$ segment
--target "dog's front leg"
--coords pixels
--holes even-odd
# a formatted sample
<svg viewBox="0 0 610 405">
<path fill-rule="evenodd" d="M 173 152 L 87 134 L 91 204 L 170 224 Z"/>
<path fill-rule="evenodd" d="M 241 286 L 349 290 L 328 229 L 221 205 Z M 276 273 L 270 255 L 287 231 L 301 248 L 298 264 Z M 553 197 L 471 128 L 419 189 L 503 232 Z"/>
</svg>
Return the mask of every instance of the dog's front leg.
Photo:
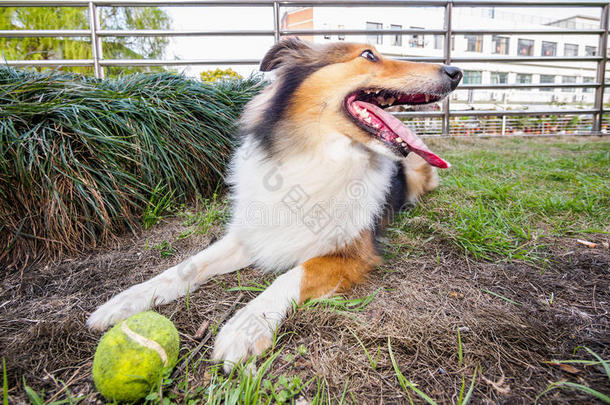
<svg viewBox="0 0 610 405">
<path fill-rule="evenodd" d="M 153 278 L 140 284 L 133 286 L 112 298 L 92 313 L 87 322 L 89 328 L 101 330 L 129 316 L 147 309 L 154 305 L 168 303 L 196 289 L 202 283 L 214 276 L 231 272 L 247 266 L 251 263 L 247 253 L 237 238 L 233 234 L 228 234 L 221 239 L 204 250 Z"/>
<path fill-rule="evenodd" d="M 224 361 L 224 370 L 228 373 L 237 362 L 259 354 L 272 345 L 275 332 L 281 322 L 291 309 L 294 303 L 301 303 L 309 299 L 331 295 L 336 292 L 344 291 L 360 279 L 380 262 L 380 258 L 375 249 L 371 235 L 367 235 L 345 250 L 334 255 L 324 256 L 311 259 L 280 276 L 263 292 L 239 311 L 225 324 L 217 335 L 213 355 L 213 360 Z"/>
</svg>

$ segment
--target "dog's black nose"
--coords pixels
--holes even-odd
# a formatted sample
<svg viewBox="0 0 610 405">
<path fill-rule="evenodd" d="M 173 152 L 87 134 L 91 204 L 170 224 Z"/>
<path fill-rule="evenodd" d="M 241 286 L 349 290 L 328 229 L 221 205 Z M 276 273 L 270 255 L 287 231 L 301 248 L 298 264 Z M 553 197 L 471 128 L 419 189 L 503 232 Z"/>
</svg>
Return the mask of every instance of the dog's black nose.
<svg viewBox="0 0 610 405">
<path fill-rule="evenodd" d="M 447 76 L 451 82 L 453 90 L 458 85 L 461 80 L 463 76 L 462 70 L 460 68 L 452 66 L 446 66 L 446 65 L 442 67 L 442 73 L 446 75 L 448 75 Z"/>
</svg>

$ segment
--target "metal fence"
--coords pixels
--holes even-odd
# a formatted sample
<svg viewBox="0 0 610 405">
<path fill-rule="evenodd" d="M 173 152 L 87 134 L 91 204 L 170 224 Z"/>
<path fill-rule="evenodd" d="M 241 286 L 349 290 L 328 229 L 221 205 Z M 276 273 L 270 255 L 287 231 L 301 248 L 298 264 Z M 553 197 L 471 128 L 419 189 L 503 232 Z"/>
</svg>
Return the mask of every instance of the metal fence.
<svg viewBox="0 0 610 405">
<path fill-rule="evenodd" d="M 488 117 L 487 122 L 478 128 L 493 134 L 497 133 L 506 134 L 507 123 L 516 117 L 550 115 L 560 116 L 555 122 L 569 121 L 571 115 L 589 116 L 578 127 L 556 131 L 556 133 L 602 134 L 607 132 L 602 126 L 609 121 L 604 115 L 610 112 L 604 108 L 604 90 L 610 83 L 606 83 L 606 67 L 608 56 L 608 33 L 610 5 L 610 0 L 571 1 L 559 0 L 337 0 L 311 0 L 307 1 L 289 0 L 225 0 L 219 1 L 197 0 L 97 0 L 90 1 L 76 0 L 0 0 L 0 7 L 88 7 L 90 30 L 0 30 L 0 38 L 49 37 L 88 37 L 91 41 L 91 59 L 65 60 L 5 60 L 4 64 L 12 66 L 92 66 L 96 77 L 104 78 L 104 67 L 137 66 L 215 65 L 257 65 L 261 60 L 248 59 L 222 60 L 206 59 L 162 60 L 140 59 L 104 59 L 102 39 L 106 37 L 177 37 L 200 36 L 272 36 L 276 42 L 286 35 L 393 35 L 444 35 L 444 57 L 413 57 L 400 59 L 450 64 L 461 62 L 596 62 L 596 82 L 572 84 L 463 84 L 459 89 L 532 89 L 548 87 L 557 88 L 595 88 L 594 108 L 582 109 L 510 110 L 483 110 L 451 111 L 449 98 L 444 100 L 442 111 L 399 112 L 394 114 L 406 119 L 419 118 L 418 125 L 447 135 L 451 134 L 451 121 L 459 117 L 473 117 L 472 122 L 463 125 L 455 124 L 453 134 L 469 134 L 477 124 L 478 117 Z M 100 28 L 98 7 L 143 7 L 147 6 L 168 7 L 200 6 L 205 7 L 224 7 L 233 6 L 268 7 L 273 14 L 273 30 L 234 30 L 228 31 L 192 30 L 104 30 Z M 282 7 L 293 7 L 297 6 L 330 7 L 444 7 L 444 24 L 442 30 L 421 29 L 341 30 L 290 30 L 281 28 L 280 12 Z M 600 27 L 596 29 L 509 30 L 503 29 L 452 29 L 453 8 L 458 7 L 493 7 L 591 7 L 601 9 Z M 599 37 L 599 56 L 584 56 L 466 57 L 452 57 L 453 35 L 471 35 L 560 34 L 595 35 Z M 540 134 L 548 133 L 556 126 L 540 123 Z"/>
</svg>

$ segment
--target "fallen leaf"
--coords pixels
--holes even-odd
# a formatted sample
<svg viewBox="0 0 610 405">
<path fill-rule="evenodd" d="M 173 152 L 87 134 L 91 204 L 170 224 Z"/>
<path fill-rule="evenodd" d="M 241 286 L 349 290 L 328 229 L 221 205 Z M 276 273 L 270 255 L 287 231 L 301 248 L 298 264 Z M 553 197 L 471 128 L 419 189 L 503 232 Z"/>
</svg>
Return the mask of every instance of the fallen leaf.
<svg viewBox="0 0 610 405">
<path fill-rule="evenodd" d="M 452 291 L 448 294 L 450 298 L 464 299 L 464 294 L 460 292 L 454 291 Z"/>
<path fill-rule="evenodd" d="M 562 363 L 558 365 L 562 370 L 572 374 L 577 374 L 583 371 L 571 365 Z"/>
<path fill-rule="evenodd" d="M 562 363 L 554 361 L 546 361 L 542 363 L 557 366 L 562 370 L 569 373 L 573 374 L 577 374 L 583 371 L 569 364 Z"/>
</svg>

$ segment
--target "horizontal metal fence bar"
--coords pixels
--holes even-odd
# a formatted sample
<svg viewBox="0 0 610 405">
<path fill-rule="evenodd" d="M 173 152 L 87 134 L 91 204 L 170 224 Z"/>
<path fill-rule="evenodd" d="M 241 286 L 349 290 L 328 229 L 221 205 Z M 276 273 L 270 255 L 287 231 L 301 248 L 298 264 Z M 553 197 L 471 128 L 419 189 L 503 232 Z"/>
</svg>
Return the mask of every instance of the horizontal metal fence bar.
<svg viewBox="0 0 610 405">
<path fill-rule="evenodd" d="M 391 114 L 399 118 L 425 118 L 436 117 L 440 118 L 444 116 L 444 112 L 434 111 L 409 111 L 405 112 L 394 112 Z"/>
<path fill-rule="evenodd" d="M 548 109 L 546 110 L 479 110 L 453 110 L 449 111 L 449 116 L 457 117 L 460 116 L 520 116 L 543 115 L 566 115 L 570 114 L 587 115 L 593 114 L 598 111 L 594 109 L 574 109 L 552 110 Z M 424 118 L 437 117 L 442 117 L 445 113 L 438 111 L 407 111 L 405 112 L 394 112 L 393 115 L 400 118 L 416 118 L 420 117 Z"/>
<path fill-rule="evenodd" d="M 105 66 L 155 66 L 188 65 L 256 65 L 260 64 L 260 59 L 229 60 L 209 60 L 207 59 L 203 60 L 195 59 L 173 60 L 129 59 L 104 59 L 100 61 L 100 65 Z"/>
<path fill-rule="evenodd" d="M 454 6 L 463 7 L 492 6 L 508 6 L 512 7 L 517 6 L 544 7 L 572 6 L 577 7 L 601 7 L 607 5 L 607 0 L 595 1 L 580 1 L 534 0 L 452 0 Z"/>
<path fill-rule="evenodd" d="M 90 30 L 0 30 L 0 38 L 14 38 L 37 37 L 81 37 L 90 36 L 91 33 Z"/>
<path fill-rule="evenodd" d="M 275 34 L 273 30 L 226 30 L 220 31 L 198 30 L 101 30 L 96 33 L 101 37 L 141 37 L 164 36 L 176 37 L 181 36 L 266 36 Z M 356 29 L 352 30 L 280 30 L 280 35 L 394 35 L 398 34 L 409 35 L 443 35 L 445 30 L 414 29 L 394 30 L 390 29 L 378 30 Z M 604 33 L 604 30 L 453 30 L 452 33 L 460 35 L 473 34 L 487 35 L 496 34 L 516 35 L 525 34 L 551 34 L 598 35 Z M 0 30 L 0 37 L 5 38 L 34 37 L 81 37 L 90 35 L 90 30 Z"/>
<path fill-rule="evenodd" d="M 288 30 L 282 29 L 280 31 L 281 35 L 391 35 L 402 34 L 406 35 L 411 34 L 434 35 L 440 35 L 444 34 L 444 30 L 411 29 L 394 30 L 390 29 L 373 30 L 361 29 L 325 30 L 309 30 L 305 29 L 299 30 Z"/>
<path fill-rule="evenodd" d="M 283 6 L 358 6 L 362 7 L 397 6 L 444 6 L 450 2 L 455 6 L 460 7 L 495 6 L 513 7 L 517 6 L 550 7 L 570 6 L 579 7 L 600 7 L 608 4 L 605 0 L 571 1 L 541 0 L 374 0 L 311 0 L 307 1 L 297 0 L 282 0 L 277 2 Z M 100 6 L 196 6 L 273 6 L 274 0 L 225 0 L 221 1 L 199 0 L 94 0 L 95 5 Z M 18 1 L 7 1 L 0 3 L 0 6 L 10 7 L 23 6 L 37 7 L 42 6 L 72 6 L 87 7 L 90 2 L 82 0 L 56 0 L 52 1 L 38 0 L 20 0 Z"/>
<path fill-rule="evenodd" d="M 568 34 L 579 35 L 599 35 L 605 32 L 603 29 L 532 29 L 528 30 L 518 29 L 484 29 L 478 30 L 456 29 L 452 30 L 452 34 L 463 35 L 492 35 L 496 34 L 515 35 L 538 35 L 551 34 L 564 35 Z"/>
<path fill-rule="evenodd" d="M 452 62 L 470 62 L 474 63 L 481 62 L 578 62 L 583 61 L 596 62 L 602 60 L 602 56 L 573 57 L 561 57 L 529 56 L 527 57 L 452 57 Z"/>
<path fill-rule="evenodd" d="M 420 57 L 415 56 L 411 57 L 394 57 L 391 59 L 403 61 L 424 62 L 440 63 L 444 62 L 444 58 L 440 57 Z"/>
<path fill-rule="evenodd" d="M 542 115 L 565 115 L 572 114 L 585 115 L 594 114 L 598 111 L 595 109 L 565 109 L 557 110 L 548 109 L 546 110 L 500 110 L 502 111 L 494 110 L 466 110 L 462 111 L 458 110 L 450 111 L 450 116 L 519 116 Z"/>
<path fill-rule="evenodd" d="M 96 6 L 111 6 L 118 7 L 141 6 L 225 6 L 273 6 L 274 0 L 227 0 L 219 1 L 197 0 L 95 0 Z M 384 6 L 443 6 L 448 2 L 445 0 L 378 0 L 374 1 L 368 0 L 332 0 L 294 1 L 284 0 L 277 3 L 283 6 L 365 6 L 371 7 Z M 9 1 L 0 3 L 0 6 L 8 6 L 12 7 L 21 6 L 29 6 L 33 7 L 48 6 L 66 6 L 83 7 L 88 6 L 89 2 L 81 0 L 57 0 L 53 1 L 37 0 L 23 0 L 19 1 Z"/>
<path fill-rule="evenodd" d="M 93 59 L 87 59 L 67 60 L 63 59 L 51 60 L 4 60 L 0 59 L 0 65 L 4 65 L 20 67 L 27 67 L 36 66 L 40 67 L 57 66 L 88 66 L 93 67 Z"/>
<path fill-rule="evenodd" d="M 226 7 L 237 6 L 271 6 L 274 0 L 226 0 L 218 1 L 196 0 L 130 0 L 126 1 L 122 0 L 94 0 L 94 5 L 105 7 L 112 7 L 165 6 L 169 7 L 176 6 L 180 7 L 197 6 L 222 6 Z M 80 7 L 88 7 L 90 1 L 78 0 L 56 0 L 52 1 L 42 0 L 18 0 L 16 1 L 4 1 L 0 2 L 0 7 L 52 7 L 57 6 Z"/>
<path fill-rule="evenodd" d="M 526 84 L 475 84 L 459 85 L 456 90 L 485 89 L 525 89 L 548 88 L 592 88 L 599 87 L 601 83 L 548 83 Z"/>
<path fill-rule="evenodd" d="M 161 60 L 139 59 L 100 59 L 99 62 L 101 66 L 150 66 L 193 65 L 259 65 L 260 59 L 228 60 L 199 60 L 195 59 L 175 60 Z M 93 66 L 93 59 L 80 59 L 76 60 L 56 59 L 48 60 L 0 60 L 0 65 L 4 65 L 22 67 L 28 67 L 35 66 L 39 67 L 58 66 Z"/>
<path fill-rule="evenodd" d="M 593 136 L 608 135 L 608 133 L 599 131 L 576 131 L 578 132 L 566 133 L 542 133 L 538 134 L 530 133 L 516 133 L 494 134 L 476 134 L 472 135 L 462 134 L 451 134 L 451 138 L 458 138 L 473 139 L 484 138 L 482 139 L 491 138 L 504 138 L 508 137 L 517 138 L 549 138 L 573 136 Z M 420 137 L 428 139 L 433 138 L 442 138 L 446 135 L 435 135 L 419 134 Z"/>
<path fill-rule="evenodd" d="M 164 36 L 173 37 L 196 36 L 269 36 L 274 35 L 274 30 L 252 30 L 222 31 L 194 30 L 100 30 L 96 34 L 101 37 L 149 37 Z"/>
</svg>

